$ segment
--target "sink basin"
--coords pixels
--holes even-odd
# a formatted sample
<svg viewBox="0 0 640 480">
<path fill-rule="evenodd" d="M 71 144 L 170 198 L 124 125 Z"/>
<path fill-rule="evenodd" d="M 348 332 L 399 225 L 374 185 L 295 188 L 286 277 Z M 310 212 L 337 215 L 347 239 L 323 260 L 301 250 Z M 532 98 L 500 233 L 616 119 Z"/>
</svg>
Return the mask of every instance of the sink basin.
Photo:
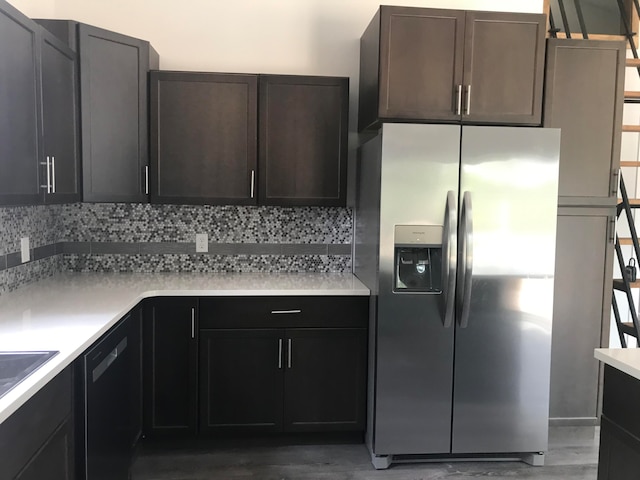
<svg viewBox="0 0 640 480">
<path fill-rule="evenodd" d="M 0 352 L 0 399 L 8 392 L 59 352 L 56 351 L 27 351 L 23 352 Z"/>
</svg>

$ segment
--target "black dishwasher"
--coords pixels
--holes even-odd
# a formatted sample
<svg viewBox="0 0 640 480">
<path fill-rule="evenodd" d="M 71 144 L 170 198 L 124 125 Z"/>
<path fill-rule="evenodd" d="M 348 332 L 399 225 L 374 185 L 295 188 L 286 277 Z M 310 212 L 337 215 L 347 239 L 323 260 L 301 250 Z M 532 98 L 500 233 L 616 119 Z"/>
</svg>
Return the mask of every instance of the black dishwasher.
<svg viewBox="0 0 640 480">
<path fill-rule="evenodd" d="M 141 352 L 140 319 L 135 310 L 124 318 L 109 332 L 83 354 L 82 363 L 84 389 L 82 446 L 84 460 L 79 471 L 86 480 L 128 480 L 132 456 L 132 450 L 139 436 L 141 420 L 140 409 L 141 405 L 140 386 Z"/>
</svg>

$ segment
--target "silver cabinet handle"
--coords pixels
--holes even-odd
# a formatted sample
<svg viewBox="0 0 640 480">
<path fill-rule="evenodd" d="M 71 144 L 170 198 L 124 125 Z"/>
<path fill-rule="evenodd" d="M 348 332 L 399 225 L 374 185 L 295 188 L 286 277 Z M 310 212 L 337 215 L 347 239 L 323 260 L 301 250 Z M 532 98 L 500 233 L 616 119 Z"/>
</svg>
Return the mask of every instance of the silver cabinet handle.
<svg viewBox="0 0 640 480">
<path fill-rule="evenodd" d="M 191 311 L 191 338 L 194 339 L 195 339 L 195 308 L 192 308 Z"/>
<path fill-rule="evenodd" d="M 614 244 L 616 240 L 616 217 L 611 215 L 609 223 L 609 228 L 610 232 L 609 235 L 609 239 L 612 244 Z"/>
<path fill-rule="evenodd" d="M 253 170 L 251 171 L 251 175 L 250 194 L 251 198 L 254 198 L 255 186 L 255 170 Z"/>
<path fill-rule="evenodd" d="M 51 173 L 52 171 L 51 178 L 51 193 L 56 193 L 56 184 L 55 163 L 55 158 L 53 155 L 51 158 Z"/>
<path fill-rule="evenodd" d="M 456 201 L 454 191 L 448 191 L 445 210 L 445 227 L 443 233 L 443 257 L 445 261 L 445 268 L 442 269 L 443 301 L 443 325 L 445 329 L 452 327 L 455 310 L 454 305 L 456 277 L 457 247 L 457 238 L 456 227 L 457 223 L 456 216 Z"/>
<path fill-rule="evenodd" d="M 292 310 L 272 310 L 271 313 L 274 314 L 296 314 L 301 313 L 301 310 L 299 309 L 296 309 Z"/>
<path fill-rule="evenodd" d="M 145 194 L 149 195 L 149 166 L 145 166 Z"/>
<path fill-rule="evenodd" d="M 278 341 L 278 369 L 282 369 L 282 354 L 283 344 L 283 340 L 280 338 Z"/>
<path fill-rule="evenodd" d="M 468 324 L 472 285 L 473 253 L 473 229 L 471 193 L 467 191 L 463 196 L 461 212 L 461 228 L 464 230 L 460 232 L 458 252 L 459 258 L 459 283 L 458 281 L 459 290 L 456 294 L 457 310 L 460 328 L 466 328 Z"/>
<path fill-rule="evenodd" d="M 456 110 L 456 115 L 461 115 L 462 103 L 462 85 L 457 85 L 456 88 L 457 93 Z"/>
<path fill-rule="evenodd" d="M 611 196 L 615 196 L 617 192 L 618 188 L 618 182 L 620 170 L 619 169 L 615 169 L 612 173 L 611 195 Z"/>
<path fill-rule="evenodd" d="M 465 113 L 466 115 L 470 115 L 471 98 L 471 85 L 468 85 L 466 88 L 466 111 Z"/>
<path fill-rule="evenodd" d="M 292 340 L 290 337 L 288 340 L 288 368 L 291 369 L 292 367 Z"/>
<path fill-rule="evenodd" d="M 46 162 L 40 162 L 40 165 L 46 165 L 46 185 L 40 185 L 40 188 L 46 189 L 46 193 L 51 193 L 51 184 L 50 163 L 50 158 L 48 155 L 46 158 Z"/>
</svg>

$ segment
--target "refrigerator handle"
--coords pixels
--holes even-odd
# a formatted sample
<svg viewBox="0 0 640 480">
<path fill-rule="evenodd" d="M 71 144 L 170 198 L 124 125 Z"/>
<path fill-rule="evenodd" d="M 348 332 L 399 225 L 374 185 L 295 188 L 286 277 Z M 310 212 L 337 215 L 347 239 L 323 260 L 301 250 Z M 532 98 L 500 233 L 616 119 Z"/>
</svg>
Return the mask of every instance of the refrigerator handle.
<svg viewBox="0 0 640 480">
<path fill-rule="evenodd" d="M 473 245 L 473 228 L 472 207 L 471 192 L 464 192 L 461 210 L 461 230 L 459 238 L 458 257 L 459 273 L 458 294 L 456 295 L 457 303 L 457 315 L 460 328 L 466 328 L 468 324 L 472 285 Z"/>
<path fill-rule="evenodd" d="M 456 223 L 457 213 L 456 215 L 455 195 L 453 191 L 448 191 L 445 209 L 444 229 L 443 234 L 443 257 L 445 264 L 442 270 L 443 300 L 443 324 L 444 328 L 449 328 L 452 326 L 454 317 L 456 273 L 457 252 L 456 251 L 457 246 Z"/>
</svg>

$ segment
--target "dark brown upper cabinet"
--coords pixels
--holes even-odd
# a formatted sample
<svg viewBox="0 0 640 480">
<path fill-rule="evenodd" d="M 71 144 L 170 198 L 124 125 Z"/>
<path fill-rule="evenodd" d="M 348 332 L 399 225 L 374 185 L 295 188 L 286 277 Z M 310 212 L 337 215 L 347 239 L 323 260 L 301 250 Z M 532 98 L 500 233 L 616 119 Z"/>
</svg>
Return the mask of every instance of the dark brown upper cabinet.
<svg viewBox="0 0 640 480">
<path fill-rule="evenodd" d="M 41 188 L 44 193 L 44 203 L 62 203 L 79 201 L 81 197 L 81 188 L 79 138 L 79 97 L 77 59 L 76 53 L 51 33 L 42 29 L 41 53 L 42 107 L 43 136 L 41 166 Z"/>
<path fill-rule="evenodd" d="M 381 121 L 435 122 L 539 125 L 541 121 L 546 17 L 541 14 L 533 14 L 430 9 L 426 8 L 381 6 L 361 38 L 359 125 L 360 130 L 376 127 Z"/>
<path fill-rule="evenodd" d="M 0 195 L 0 205 L 74 202 L 80 199 L 79 128 L 77 58 L 76 53 L 54 36 L 5 2 L 0 0 L 0 83 L 4 88 L 0 89 L 0 107 L 4 113 L 0 122 Z"/>
<path fill-rule="evenodd" d="M 84 24 L 78 24 L 78 45 L 80 58 L 83 200 L 87 202 L 147 202 L 148 189 L 148 71 L 159 67 L 158 55 L 148 42 Z"/>
<path fill-rule="evenodd" d="M 230 204 L 253 205 L 257 204 L 257 102 L 258 80 L 256 75 L 244 75 L 183 72 L 153 71 L 150 75 L 151 120 L 150 135 L 150 201 L 156 203 L 205 204 Z"/>
<path fill-rule="evenodd" d="M 159 57 L 149 42 L 92 26 L 68 20 L 36 19 L 40 24 L 78 54 L 80 92 L 79 96 L 82 164 L 82 200 L 86 202 L 147 202 L 149 183 L 148 125 L 149 119 L 149 108 L 148 71 L 159 68 Z"/>
<path fill-rule="evenodd" d="M 33 204 L 42 202 L 39 173 L 40 147 L 40 101 L 39 96 L 40 84 L 39 67 L 38 26 L 12 6 L 3 0 L 0 3 L 0 109 L 1 113 L 0 118 L 0 204 Z"/>
<path fill-rule="evenodd" d="M 559 173 L 559 204 L 567 206 L 576 205 L 613 205 L 617 202 L 618 170 L 619 164 L 624 93 L 624 80 L 626 51 L 625 42 L 563 39 L 548 39 L 543 126 L 562 128 Z"/>
<path fill-rule="evenodd" d="M 348 108 L 348 78 L 336 77 L 261 75 L 259 94 L 260 101 L 259 116 L 259 202 L 264 205 L 313 205 L 336 206 L 345 205 L 346 195 Z"/>
<path fill-rule="evenodd" d="M 346 205 L 346 187 L 348 103 L 348 78 L 334 77 L 232 74 L 158 71 L 150 74 L 151 109 L 150 154 L 150 201 L 160 203 L 266 205 L 316 205 L 333 206 Z"/>
</svg>

